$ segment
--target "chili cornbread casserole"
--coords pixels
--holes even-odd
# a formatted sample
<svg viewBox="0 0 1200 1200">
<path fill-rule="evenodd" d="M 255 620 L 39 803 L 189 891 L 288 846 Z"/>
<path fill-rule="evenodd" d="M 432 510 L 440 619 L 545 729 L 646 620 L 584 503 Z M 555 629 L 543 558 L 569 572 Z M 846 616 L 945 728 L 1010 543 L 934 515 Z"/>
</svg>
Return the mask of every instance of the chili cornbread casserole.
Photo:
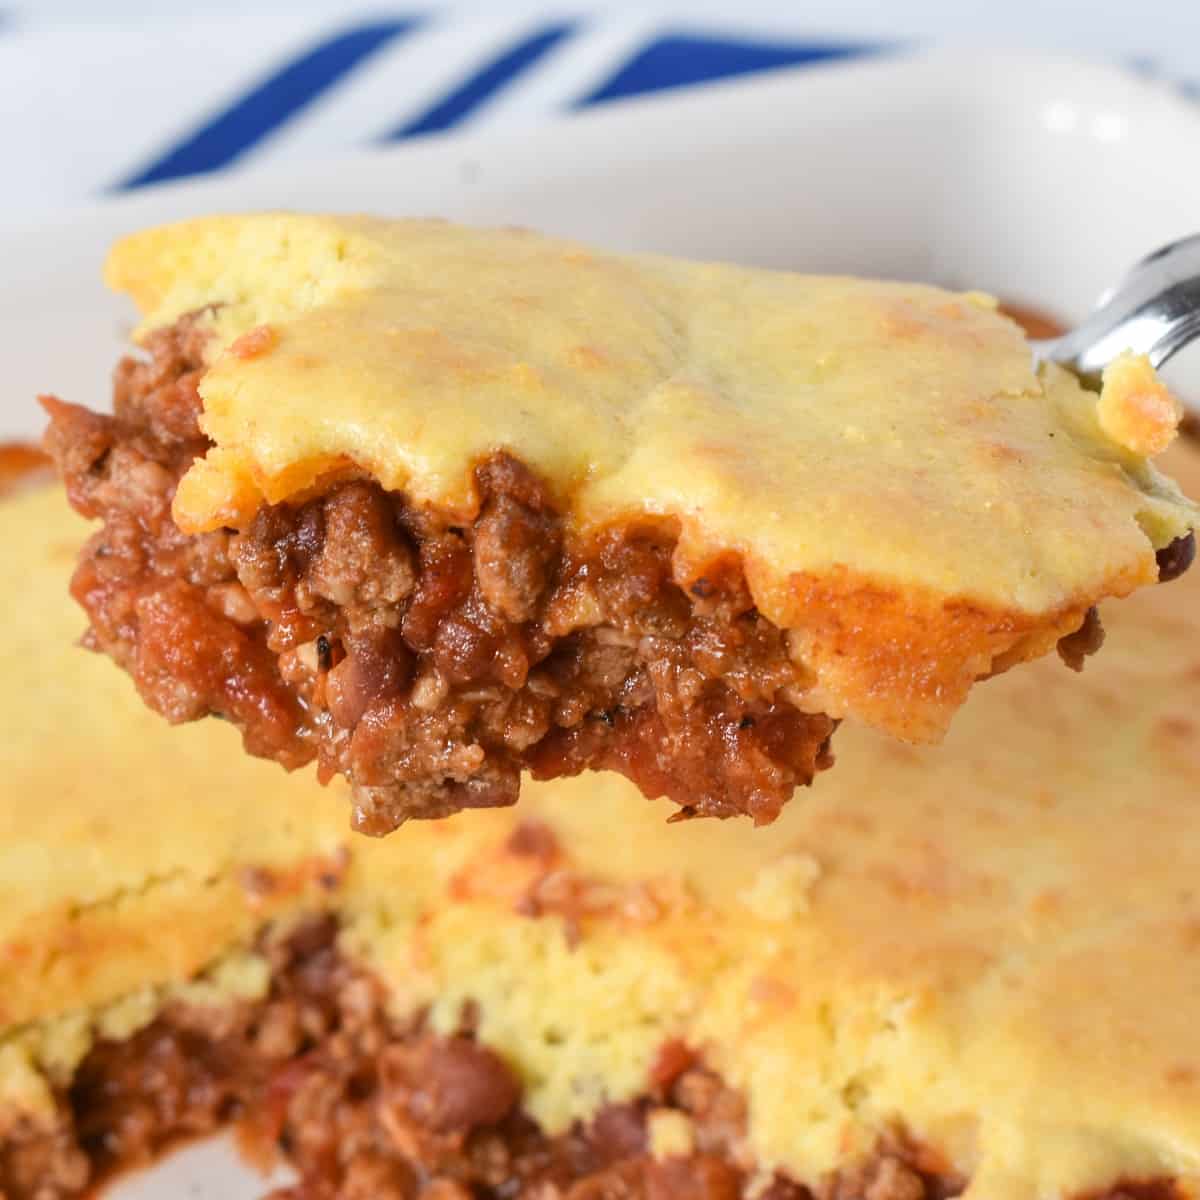
<svg viewBox="0 0 1200 1200">
<path fill-rule="evenodd" d="M 144 357 L 117 368 L 114 418 L 50 400 L 50 441 L 76 508 L 105 524 L 86 549 L 72 588 L 91 618 L 90 642 L 130 670 L 145 701 L 175 722 L 218 713 L 240 727 L 250 752 L 351 780 L 358 828 L 385 833 L 406 819 L 513 803 L 523 768 L 539 780 L 610 768 L 690 814 L 774 819 L 793 790 L 830 762 L 830 734 L 845 715 L 915 743 L 939 737 L 973 681 L 1055 648 L 1076 664 L 1098 641 L 1097 602 L 1152 582 L 1183 560 L 1197 513 L 1146 461 L 1174 437 L 1180 408 L 1140 359 L 1117 363 L 1099 399 L 1058 369 L 1035 375 L 1024 335 L 985 298 L 918 286 L 612 255 L 521 231 L 468 229 L 438 222 L 265 215 L 202 220 L 148 231 L 116 245 L 107 278 L 139 303 Z"/>
<path fill-rule="evenodd" d="M 298 1170 L 304 1200 L 934 1200 L 1173 1200 L 1200 1195 L 1200 839 L 1195 836 L 1200 777 L 1200 578 L 1143 592 L 1113 613 L 1111 645 L 1078 681 L 1046 659 L 983 688 L 936 752 L 851 727 L 843 767 L 767 829 L 699 822 L 671 826 L 619 775 L 597 774 L 528 787 L 521 806 L 412 825 L 382 842 L 353 836 L 313 782 L 241 755 L 234 729 L 213 720 L 171 730 L 140 706 L 127 679 L 68 646 L 81 623 L 64 589 L 84 529 L 50 489 L 0 504 L 6 570 L 0 578 L 3 737 L 0 746 L 0 1191 L 6 1199 L 71 1197 L 113 1168 L 145 1159 L 165 1142 L 239 1118 Z M 1200 486 L 1200 451 L 1179 447 L 1169 461 L 1187 485 Z"/>
</svg>

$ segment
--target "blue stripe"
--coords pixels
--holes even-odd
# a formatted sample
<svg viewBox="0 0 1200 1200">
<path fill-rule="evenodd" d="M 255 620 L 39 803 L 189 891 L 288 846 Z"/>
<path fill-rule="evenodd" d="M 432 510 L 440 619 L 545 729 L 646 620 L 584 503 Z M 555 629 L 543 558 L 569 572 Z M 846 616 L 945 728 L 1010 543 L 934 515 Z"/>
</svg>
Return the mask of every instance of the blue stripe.
<svg viewBox="0 0 1200 1200">
<path fill-rule="evenodd" d="M 772 68 L 813 63 L 870 52 L 874 48 L 864 44 L 817 42 L 787 43 L 673 34 L 661 37 L 643 48 L 621 67 L 605 82 L 576 102 L 578 108 L 605 101 L 750 73 Z"/>
<path fill-rule="evenodd" d="M 461 122 L 570 35 L 575 29 L 575 24 L 565 23 L 546 27 L 536 34 L 522 40 L 480 68 L 468 79 L 416 117 L 407 121 L 385 135 L 385 140 L 396 140 L 445 130 Z"/>
<path fill-rule="evenodd" d="M 224 111 L 220 112 L 163 154 L 116 185 L 119 190 L 205 172 L 229 164 L 305 108 L 363 61 L 394 39 L 413 30 L 418 22 L 414 19 L 399 19 L 362 25 L 322 41 L 270 74 Z"/>
</svg>

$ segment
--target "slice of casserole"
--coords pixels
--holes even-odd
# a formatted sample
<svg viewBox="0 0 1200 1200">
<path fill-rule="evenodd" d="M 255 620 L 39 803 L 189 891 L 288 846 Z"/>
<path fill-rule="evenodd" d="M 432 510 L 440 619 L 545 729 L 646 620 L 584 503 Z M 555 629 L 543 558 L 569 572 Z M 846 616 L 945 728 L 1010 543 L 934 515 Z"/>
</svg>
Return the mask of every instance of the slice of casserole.
<svg viewBox="0 0 1200 1200">
<path fill-rule="evenodd" d="M 523 770 L 545 780 L 599 767 L 627 774 L 647 796 L 669 796 L 685 815 L 776 817 L 793 790 L 830 762 L 830 735 L 846 715 L 913 743 L 939 738 L 973 682 L 1056 647 L 1075 663 L 1098 642 L 1097 603 L 1159 579 L 1158 551 L 1177 561 L 1197 514 L 1146 460 L 1174 436 L 1179 407 L 1136 360 L 1098 398 L 1058 369 L 1035 374 L 1024 335 L 985 298 L 916 285 L 798 275 L 602 252 L 516 230 L 474 230 L 431 221 L 262 215 L 210 219 L 149 231 L 117 244 L 107 275 L 142 308 L 144 356 L 119 365 L 113 418 L 50 400 L 52 447 L 76 508 L 105 523 L 85 552 L 72 588 L 91 618 L 90 642 L 126 667 L 150 705 L 176 722 L 217 712 L 242 729 L 250 752 L 352 780 L 359 828 L 385 833 L 406 819 L 513 803 Z"/>
<path fill-rule="evenodd" d="M 1111 647 L 1079 681 L 1046 659 L 984 688 L 937 752 L 853 728 L 843 768 L 767 829 L 696 822 L 668 827 L 630 784 L 610 773 L 530 786 L 521 806 L 412 825 L 380 842 L 351 836 L 314 783 L 242 756 L 235 729 L 213 720 L 171 730 L 141 707 L 128 680 L 68 644 L 81 625 L 64 589 L 84 529 L 47 489 L 0 505 L 7 569 L 0 578 L 5 739 L 0 740 L 0 1193 L 8 1200 L 65 1198 L 178 1138 L 241 1119 L 249 1142 L 296 1169 L 294 1200 L 941 1200 L 1182 1200 L 1200 1195 L 1200 839 L 1195 835 L 1200 778 L 1200 578 L 1139 594 L 1114 612 Z M 1171 458 L 1186 483 L 1200 486 L 1200 453 Z"/>
</svg>

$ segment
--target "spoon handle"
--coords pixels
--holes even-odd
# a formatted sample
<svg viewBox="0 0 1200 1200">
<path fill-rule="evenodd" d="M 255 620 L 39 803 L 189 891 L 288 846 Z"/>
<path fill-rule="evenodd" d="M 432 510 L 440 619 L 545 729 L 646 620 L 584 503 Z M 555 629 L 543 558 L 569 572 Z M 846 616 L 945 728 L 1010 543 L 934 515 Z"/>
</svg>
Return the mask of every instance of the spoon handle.
<svg viewBox="0 0 1200 1200">
<path fill-rule="evenodd" d="M 1103 296 L 1098 307 L 1080 325 L 1060 337 L 1032 343 L 1035 363 L 1054 361 L 1072 370 L 1087 383 L 1097 383 L 1104 367 L 1123 352 L 1147 355 L 1156 369 L 1200 334 L 1200 235 L 1193 235 L 1165 246 L 1137 264 L 1118 285 Z"/>
</svg>

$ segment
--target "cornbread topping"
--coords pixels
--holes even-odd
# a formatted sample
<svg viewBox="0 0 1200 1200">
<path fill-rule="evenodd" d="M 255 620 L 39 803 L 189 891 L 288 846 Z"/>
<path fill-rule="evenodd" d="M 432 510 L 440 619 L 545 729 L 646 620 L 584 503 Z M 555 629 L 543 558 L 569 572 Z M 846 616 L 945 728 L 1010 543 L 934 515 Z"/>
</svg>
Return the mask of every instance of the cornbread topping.
<svg viewBox="0 0 1200 1200">
<path fill-rule="evenodd" d="M 834 724 L 849 715 L 912 742 L 938 738 L 973 682 L 1066 643 L 1072 662 L 1097 641 L 1094 605 L 1159 578 L 1158 552 L 1181 563 L 1197 512 L 1145 459 L 1171 439 L 1178 417 L 1152 380 L 1123 374 L 1097 399 L 1061 370 L 1034 374 L 1024 336 L 984 297 L 907 284 L 811 277 L 601 252 L 515 230 L 471 230 L 442 223 L 268 214 L 185 223 L 133 236 L 112 252 L 108 279 L 138 300 L 149 361 L 127 360 L 117 375 L 115 420 L 51 401 L 51 442 L 76 507 L 106 523 L 85 554 L 73 588 L 91 618 L 90 640 L 129 669 L 148 702 L 176 722 L 215 712 L 239 725 L 251 752 L 352 780 L 359 828 L 384 833 L 406 819 L 513 802 L 523 770 L 548 779 L 592 768 L 614 769 L 693 814 L 774 819 L 795 788 L 829 763 Z"/>
<path fill-rule="evenodd" d="M 608 774 L 530 786 L 520 807 L 412 825 L 382 842 L 350 837 L 318 787 L 239 755 L 235 730 L 214 720 L 170 730 L 141 709 L 129 681 L 67 645 L 82 623 L 64 588 L 83 528 L 50 490 L 0 505 L 9 570 L 0 581 L 5 738 L 0 749 L 0 1185 L 12 1197 L 79 1194 L 89 1175 L 138 1159 L 171 1137 L 246 1115 L 304 1176 L 304 1198 L 350 1192 L 441 1200 L 450 1195 L 697 1200 L 936 1200 L 1179 1200 L 1200 1194 L 1200 1037 L 1193 1013 L 1200 982 L 1200 846 L 1193 835 L 1200 770 L 1195 704 L 1200 683 L 1200 578 L 1145 591 L 1111 613 L 1109 645 L 1080 678 L 1045 659 L 983 688 L 938 749 L 908 746 L 862 728 L 846 728 L 843 766 L 766 830 L 696 821 L 668 827 L 630 785 Z M 1180 446 L 1167 461 L 1187 486 L 1200 486 L 1200 452 Z"/>
<path fill-rule="evenodd" d="M 1175 438 L 1183 416 L 1182 405 L 1158 378 L 1147 357 L 1125 354 L 1118 357 L 1104 369 L 1102 393 L 1097 408 L 1101 428 L 1114 441 L 1136 454 L 1150 456 L 1161 453 Z"/>
</svg>

